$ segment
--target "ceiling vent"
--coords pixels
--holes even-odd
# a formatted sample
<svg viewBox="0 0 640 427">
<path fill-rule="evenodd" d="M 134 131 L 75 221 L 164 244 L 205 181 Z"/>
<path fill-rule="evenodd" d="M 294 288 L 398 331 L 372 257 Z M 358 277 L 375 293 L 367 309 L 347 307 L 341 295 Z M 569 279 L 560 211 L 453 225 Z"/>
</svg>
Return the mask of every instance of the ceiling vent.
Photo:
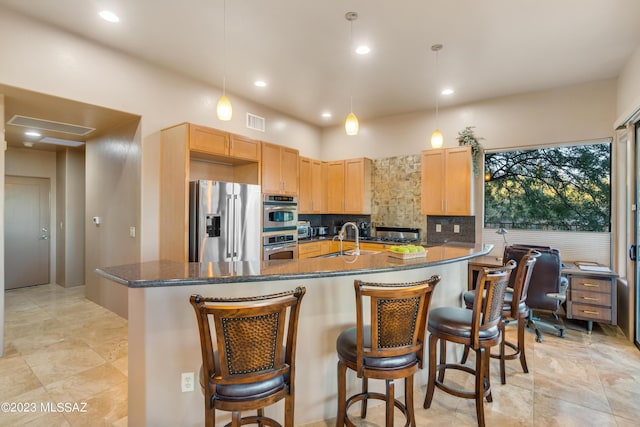
<svg viewBox="0 0 640 427">
<path fill-rule="evenodd" d="M 7 124 L 30 128 L 70 134 L 80 136 L 85 136 L 94 131 L 95 129 L 93 128 L 70 124 L 40 119 L 18 115 L 14 115 L 7 123 Z"/>
<path fill-rule="evenodd" d="M 247 113 L 246 120 L 246 126 L 247 128 L 263 132 L 265 132 L 265 127 L 266 125 L 265 118 L 249 113 Z"/>
</svg>

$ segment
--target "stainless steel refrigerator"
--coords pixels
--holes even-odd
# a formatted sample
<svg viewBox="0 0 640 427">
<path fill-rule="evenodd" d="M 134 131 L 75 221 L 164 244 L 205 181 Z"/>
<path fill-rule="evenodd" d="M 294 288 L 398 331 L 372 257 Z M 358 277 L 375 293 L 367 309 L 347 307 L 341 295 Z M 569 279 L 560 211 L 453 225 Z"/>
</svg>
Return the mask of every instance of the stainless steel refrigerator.
<svg viewBox="0 0 640 427">
<path fill-rule="evenodd" d="M 190 182 L 189 249 L 189 261 L 194 262 L 246 261 L 260 261 L 262 248 L 260 238 L 261 198 L 260 187 L 255 185 L 203 180 Z"/>
</svg>

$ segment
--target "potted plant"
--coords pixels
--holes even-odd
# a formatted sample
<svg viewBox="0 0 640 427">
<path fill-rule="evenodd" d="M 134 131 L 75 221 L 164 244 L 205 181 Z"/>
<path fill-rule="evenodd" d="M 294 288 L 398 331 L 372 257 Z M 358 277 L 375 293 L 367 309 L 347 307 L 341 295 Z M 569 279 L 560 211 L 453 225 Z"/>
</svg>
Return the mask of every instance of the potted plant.
<svg viewBox="0 0 640 427">
<path fill-rule="evenodd" d="M 482 152 L 483 148 L 479 141 L 485 138 L 475 136 L 474 131 L 473 132 L 474 126 L 468 126 L 458 133 L 458 141 L 460 146 L 467 145 L 471 146 L 472 158 L 473 170 L 475 175 L 477 176 L 479 172 L 479 159 Z"/>
</svg>

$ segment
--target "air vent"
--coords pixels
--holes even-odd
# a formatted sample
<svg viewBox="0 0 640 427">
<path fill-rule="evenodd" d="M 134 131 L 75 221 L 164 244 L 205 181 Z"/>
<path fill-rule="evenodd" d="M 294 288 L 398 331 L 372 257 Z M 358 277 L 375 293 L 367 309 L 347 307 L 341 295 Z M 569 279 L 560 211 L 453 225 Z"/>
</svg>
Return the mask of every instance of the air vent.
<svg viewBox="0 0 640 427">
<path fill-rule="evenodd" d="M 19 115 L 14 115 L 7 123 L 7 124 L 30 128 L 65 133 L 80 136 L 84 136 L 94 131 L 96 129 L 87 127 L 65 123 L 58 122 L 23 116 Z"/>
<path fill-rule="evenodd" d="M 246 126 L 247 128 L 263 132 L 265 132 L 265 118 L 249 113 L 247 113 Z"/>
</svg>

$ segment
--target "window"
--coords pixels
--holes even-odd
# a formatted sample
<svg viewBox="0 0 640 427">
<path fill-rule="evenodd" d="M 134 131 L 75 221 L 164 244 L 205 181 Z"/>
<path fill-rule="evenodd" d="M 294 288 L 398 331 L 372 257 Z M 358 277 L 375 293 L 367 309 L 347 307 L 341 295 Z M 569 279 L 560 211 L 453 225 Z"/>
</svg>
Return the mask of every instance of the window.
<svg viewBox="0 0 640 427">
<path fill-rule="evenodd" d="M 506 227 L 511 229 L 610 232 L 611 204 L 611 142 L 596 144 L 486 153 L 485 158 L 485 227 L 490 228 Z"/>
</svg>

